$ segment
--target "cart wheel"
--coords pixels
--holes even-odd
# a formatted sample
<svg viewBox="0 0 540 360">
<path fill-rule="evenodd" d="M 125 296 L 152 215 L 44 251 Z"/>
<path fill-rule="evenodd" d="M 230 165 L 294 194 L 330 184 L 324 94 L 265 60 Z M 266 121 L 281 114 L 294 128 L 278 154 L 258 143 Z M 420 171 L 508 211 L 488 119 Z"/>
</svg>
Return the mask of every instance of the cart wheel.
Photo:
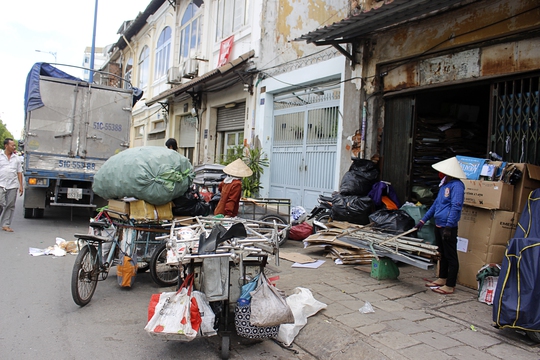
<svg viewBox="0 0 540 360">
<path fill-rule="evenodd" d="M 169 265 L 166 263 L 167 257 L 167 251 L 166 244 L 164 243 L 155 249 L 150 264 L 150 271 L 151 277 L 155 283 L 162 287 L 166 287 L 176 285 L 178 282 L 179 273 L 179 269 L 178 265 Z"/>
<path fill-rule="evenodd" d="M 288 223 L 284 218 L 278 215 L 267 215 L 258 220 L 260 221 L 272 223 L 275 221 L 278 224 L 287 225 Z M 288 230 L 284 232 L 284 233 L 279 239 L 279 245 L 280 247 L 285 243 L 288 238 Z"/>
<path fill-rule="evenodd" d="M 540 332 L 534 331 L 527 331 L 527 334 L 530 339 L 537 343 L 540 343 Z"/>
<path fill-rule="evenodd" d="M 227 359 L 229 358 L 230 348 L 230 340 L 229 336 L 224 336 L 222 337 L 221 352 L 221 358 L 223 359 Z"/>
</svg>

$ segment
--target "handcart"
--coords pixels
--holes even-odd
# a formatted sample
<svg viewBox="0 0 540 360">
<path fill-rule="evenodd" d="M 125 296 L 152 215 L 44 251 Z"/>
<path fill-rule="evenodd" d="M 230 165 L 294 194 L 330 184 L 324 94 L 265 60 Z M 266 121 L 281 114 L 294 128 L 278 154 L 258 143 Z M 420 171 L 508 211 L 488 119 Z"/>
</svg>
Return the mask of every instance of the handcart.
<svg viewBox="0 0 540 360">
<path fill-rule="evenodd" d="M 239 207 L 238 217 L 256 222 L 270 223 L 271 224 L 276 223 L 279 229 L 282 230 L 287 228 L 280 239 L 280 246 L 284 244 L 288 237 L 288 229 L 291 207 L 291 203 L 290 199 L 274 198 L 242 198 Z"/>
<path fill-rule="evenodd" d="M 241 293 L 241 287 L 263 271 L 266 265 L 268 256 L 275 256 L 276 265 L 279 265 L 279 230 L 276 226 L 272 228 L 261 226 L 261 222 L 237 218 L 220 219 L 216 218 L 195 217 L 190 219 L 174 220 L 171 225 L 169 236 L 162 238 L 167 240 L 167 262 L 178 267 L 178 285 L 189 273 L 194 275 L 194 289 L 204 292 L 216 317 L 215 328 L 221 336 L 221 355 L 223 359 L 228 359 L 230 346 L 229 316 Z M 227 231 L 215 235 L 218 227 Z M 193 225 L 185 225 L 187 220 L 192 220 Z"/>
<path fill-rule="evenodd" d="M 73 234 L 78 240 L 79 253 L 73 267 L 71 284 L 72 296 L 76 304 L 83 307 L 90 302 L 97 286 L 97 282 L 107 279 L 111 266 L 118 266 L 125 255 L 136 262 L 138 273 L 150 269 L 151 278 L 159 285 L 163 286 L 170 285 L 171 273 L 152 263 L 156 251 L 164 241 L 158 239 L 170 231 L 159 224 L 137 224 L 132 222 L 126 214 L 121 213 L 110 210 L 102 210 L 97 217 L 91 220 L 89 232 L 85 234 Z M 177 274 L 174 274 L 174 281 L 177 281 Z"/>
</svg>

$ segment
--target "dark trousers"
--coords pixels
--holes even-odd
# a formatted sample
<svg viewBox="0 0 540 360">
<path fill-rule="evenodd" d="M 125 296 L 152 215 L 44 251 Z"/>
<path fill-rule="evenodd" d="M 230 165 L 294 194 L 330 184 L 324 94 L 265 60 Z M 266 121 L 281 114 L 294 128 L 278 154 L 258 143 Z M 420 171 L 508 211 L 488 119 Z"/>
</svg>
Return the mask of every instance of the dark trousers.
<svg viewBox="0 0 540 360">
<path fill-rule="evenodd" d="M 439 252 L 441 256 L 439 264 L 439 273 L 438 277 L 442 279 L 446 279 L 446 285 L 450 287 L 456 287 L 457 276 L 459 268 L 459 263 L 457 251 L 457 227 L 451 228 L 451 235 L 449 240 L 443 241 L 442 235 L 444 228 L 436 227 L 435 232 L 436 244 L 438 247 Z"/>
</svg>

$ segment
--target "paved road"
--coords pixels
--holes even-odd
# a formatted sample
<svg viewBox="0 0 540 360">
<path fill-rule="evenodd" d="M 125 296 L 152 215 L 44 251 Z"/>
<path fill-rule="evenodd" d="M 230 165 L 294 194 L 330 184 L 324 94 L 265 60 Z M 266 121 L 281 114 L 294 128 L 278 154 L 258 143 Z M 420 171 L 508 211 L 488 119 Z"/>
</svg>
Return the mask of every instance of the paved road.
<svg viewBox="0 0 540 360">
<path fill-rule="evenodd" d="M 13 226 L 14 233 L 0 232 L 0 271 L 1 275 L 0 308 L 0 360 L 47 359 L 187 359 L 220 359 L 220 337 L 197 339 L 190 343 L 166 342 L 150 337 L 145 331 L 148 302 L 151 294 L 173 289 L 158 287 L 151 279 L 149 273 L 139 274 L 132 289 L 118 287 L 114 267 L 108 280 L 99 283 L 92 301 L 86 307 L 80 308 L 72 300 L 70 286 L 71 274 L 75 256 L 58 257 L 48 256 L 33 257 L 28 254 L 29 247 L 44 248 L 55 244 L 56 236 L 72 241 L 74 233 L 87 231 L 90 212 L 80 209 L 74 211 L 72 221 L 69 209 L 55 209 L 46 212 L 44 219 L 24 219 L 22 215 L 22 202 L 19 197 Z M 232 337 L 231 342 L 231 359 L 291 359 L 291 352 L 283 349 L 272 341 L 250 342 L 242 338 Z"/>
<path fill-rule="evenodd" d="M 454 295 L 437 295 L 425 287 L 422 278 L 434 276 L 434 272 L 400 264 L 400 277 L 396 280 L 377 280 L 351 266 L 338 266 L 324 256 L 323 248 L 311 247 L 304 249 L 301 242 L 288 241 L 282 251 L 304 253 L 316 259 L 326 260 L 319 269 L 291 269 L 291 262 L 282 260 L 280 266 L 269 265 L 268 270 L 279 276 L 278 287 L 290 295 L 295 286 L 311 289 L 315 298 L 327 304 L 327 308 L 311 318 L 293 342 L 294 352 L 281 348 L 272 341 L 252 342 L 236 336 L 231 337 L 231 359 L 300 359 L 304 360 L 393 359 L 487 359 L 540 359 L 540 346 L 514 330 L 498 330 L 492 327 L 491 307 L 476 301 L 476 291 L 459 286 Z M 0 359 L 100 359 L 108 357 L 118 359 L 220 359 L 220 337 L 196 339 L 192 343 L 164 342 L 149 337 L 144 330 L 148 300 L 151 294 L 172 289 L 160 288 L 152 282 L 148 273 L 138 275 L 133 288 L 127 289 L 118 287 L 114 268 L 109 279 L 100 283 L 90 304 L 83 308 L 76 306 L 71 298 L 70 281 L 74 256 L 55 258 L 51 256 L 33 257 L 28 255 L 28 247 L 44 248 L 54 244 L 56 236 L 70 240 L 73 233 L 86 231 L 89 214 L 81 210 L 74 212 L 72 221 L 68 209 L 58 209 L 47 213 L 44 219 L 23 220 L 20 200 L 13 234 L 0 232 L 0 268 L 2 275 L 0 298 Z M 371 303 L 376 312 L 363 315 L 358 311 L 367 301 Z"/>
</svg>

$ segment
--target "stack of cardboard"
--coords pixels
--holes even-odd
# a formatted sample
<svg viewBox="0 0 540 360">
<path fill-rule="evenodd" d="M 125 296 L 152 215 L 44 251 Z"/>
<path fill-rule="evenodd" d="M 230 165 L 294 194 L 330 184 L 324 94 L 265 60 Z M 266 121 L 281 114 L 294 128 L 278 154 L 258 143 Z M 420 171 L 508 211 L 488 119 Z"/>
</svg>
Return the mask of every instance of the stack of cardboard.
<svg viewBox="0 0 540 360">
<path fill-rule="evenodd" d="M 324 246 L 325 250 L 328 254 L 327 256 L 331 258 L 335 261 L 338 260 L 345 264 L 351 264 L 362 265 L 371 264 L 371 261 L 374 256 L 368 251 L 356 246 L 344 242 L 337 239 L 337 236 L 343 235 L 343 230 L 337 229 L 319 232 L 310 236 L 304 240 L 305 246 Z M 354 224 L 350 224 L 352 229 L 356 228 Z M 336 224 L 340 223 L 344 224 L 347 222 L 335 222 Z"/>
<path fill-rule="evenodd" d="M 494 167 L 501 167 L 499 178 L 494 179 L 499 181 L 479 180 L 481 172 L 475 172 L 479 177 L 463 180 L 465 187 L 464 207 L 458 227 L 458 255 L 460 263 L 460 269 L 458 275 L 458 284 L 477 289 L 476 273 L 486 264 L 495 263 L 501 264 L 508 241 L 513 237 L 518 222 L 530 192 L 535 189 L 540 188 L 540 167 L 529 164 L 502 164 L 498 162 L 493 162 Z M 504 170 L 512 166 L 522 171 L 522 178 L 513 185 L 504 182 Z M 473 177 L 472 172 L 466 172 L 469 177 Z"/>
</svg>

